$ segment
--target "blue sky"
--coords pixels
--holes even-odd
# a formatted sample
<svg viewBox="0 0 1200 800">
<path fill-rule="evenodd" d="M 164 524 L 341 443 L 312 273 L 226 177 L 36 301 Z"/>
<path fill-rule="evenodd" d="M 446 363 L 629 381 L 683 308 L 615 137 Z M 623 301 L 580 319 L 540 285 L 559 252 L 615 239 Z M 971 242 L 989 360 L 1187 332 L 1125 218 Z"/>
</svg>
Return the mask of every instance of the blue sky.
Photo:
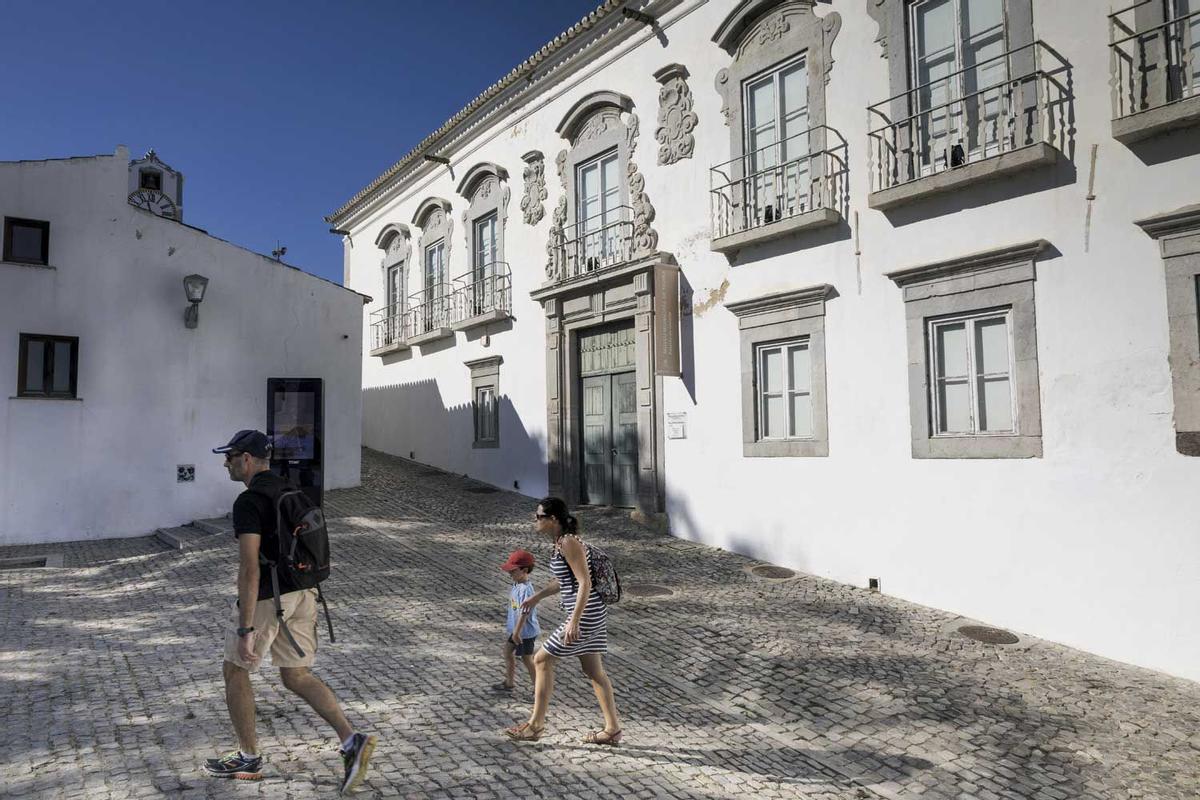
<svg viewBox="0 0 1200 800">
<path fill-rule="evenodd" d="M 185 174 L 185 221 L 220 237 L 267 254 L 279 242 L 288 248 L 285 261 L 340 283 L 341 243 L 322 219 L 403 156 L 412 147 L 497 79 L 597 6 L 600 0 L 443 0 L 243 1 L 211 0 L 190 3 L 11 1 L 3 3 L 5 37 L 0 52 L 0 97 L 6 110 L 0 126 L 0 161 L 109 153 L 124 143 L 135 158 L 153 147 L 162 159 Z"/>
</svg>

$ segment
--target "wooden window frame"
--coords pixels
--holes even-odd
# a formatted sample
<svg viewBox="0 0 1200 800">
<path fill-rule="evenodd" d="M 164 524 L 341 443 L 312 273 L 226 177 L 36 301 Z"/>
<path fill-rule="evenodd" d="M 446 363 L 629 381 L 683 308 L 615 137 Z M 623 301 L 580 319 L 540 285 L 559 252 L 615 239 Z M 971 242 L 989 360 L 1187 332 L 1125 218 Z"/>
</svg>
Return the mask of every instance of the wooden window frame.
<svg viewBox="0 0 1200 800">
<path fill-rule="evenodd" d="M 806 336 L 788 340 L 754 343 L 755 366 L 754 387 L 756 399 L 756 441 L 766 442 L 777 441 L 811 441 L 815 439 L 815 426 L 812 417 L 812 406 L 813 389 L 811 337 Z M 766 407 L 767 393 L 764 388 L 764 367 L 763 358 L 769 351 L 779 351 L 782 357 L 781 366 L 784 372 L 784 385 L 780 394 L 784 402 L 784 408 L 787 415 L 785 426 L 787 430 L 784 436 L 767 436 L 763 428 L 763 422 L 766 417 Z M 809 387 L 806 393 L 797 392 L 791 382 L 790 354 L 793 349 L 804 349 L 809 352 L 810 364 Z M 809 435 L 803 436 L 795 435 L 791 428 L 790 404 L 792 397 L 797 394 L 807 394 L 810 399 Z"/>
<path fill-rule="evenodd" d="M 17 398 L 78 399 L 78 361 L 79 341 L 78 337 L 37 334 L 19 333 L 19 340 Z M 45 347 L 42 366 L 43 376 L 43 387 L 50 387 L 40 392 L 26 391 L 26 383 L 29 372 L 28 353 L 28 343 L 32 341 L 41 341 Z M 52 391 L 53 383 L 54 357 L 55 345 L 63 342 L 71 344 L 69 383 L 69 390 L 65 392 Z"/>
<path fill-rule="evenodd" d="M 49 221 L 4 216 L 4 238 L 2 259 L 6 262 L 47 266 L 49 262 L 49 245 L 50 225 Z M 42 259 L 38 260 L 15 258 L 12 252 L 13 227 L 19 225 L 23 227 L 39 228 L 42 233 Z"/>
<path fill-rule="evenodd" d="M 474 443 L 478 446 L 494 446 L 498 444 L 499 435 L 498 426 L 498 406 L 496 384 L 479 384 L 474 387 L 473 412 L 475 423 Z M 481 396 L 485 391 L 491 394 L 491 408 L 489 414 L 482 403 Z M 490 435 L 485 436 L 482 423 L 485 418 L 490 422 Z"/>
<path fill-rule="evenodd" d="M 1020 422 L 1016 398 L 1014 352 L 1013 314 L 1011 307 L 1002 307 L 974 312 L 927 319 L 927 327 L 929 378 L 929 407 L 932 420 L 930 434 L 932 438 L 952 438 L 1020 435 Z M 983 431 L 978 429 L 980 400 L 977 389 L 977 382 L 980 378 L 995 377 L 1001 373 L 977 374 L 976 328 L 979 322 L 1003 319 L 1006 327 L 1005 333 L 1007 341 L 1007 370 L 1003 375 L 1009 383 L 1010 417 L 1012 424 L 1010 429 Z M 970 414 L 970 431 L 940 431 L 944 410 L 939 400 L 938 350 L 936 332 L 939 327 L 965 323 L 967 350 L 967 370 L 966 377 Z"/>
</svg>

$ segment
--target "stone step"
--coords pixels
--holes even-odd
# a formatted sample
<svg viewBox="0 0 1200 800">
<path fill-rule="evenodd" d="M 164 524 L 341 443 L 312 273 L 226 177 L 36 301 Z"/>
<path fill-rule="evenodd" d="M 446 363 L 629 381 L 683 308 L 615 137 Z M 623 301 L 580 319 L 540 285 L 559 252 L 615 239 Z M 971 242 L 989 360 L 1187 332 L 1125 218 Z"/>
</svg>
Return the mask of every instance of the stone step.
<svg viewBox="0 0 1200 800">
<path fill-rule="evenodd" d="M 181 525 L 177 528 L 161 528 L 155 531 L 155 538 L 168 547 L 180 550 L 195 546 L 199 542 L 208 539 L 212 535 L 207 531 L 192 527 L 192 525 Z"/>
<path fill-rule="evenodd" d="M 197 520 L 192 523 L 193 526 L 209 534 L 232 534 L 233 530 L 232 521 L 227 517 L 218 517 L 209 519 Z"/>
</svg>

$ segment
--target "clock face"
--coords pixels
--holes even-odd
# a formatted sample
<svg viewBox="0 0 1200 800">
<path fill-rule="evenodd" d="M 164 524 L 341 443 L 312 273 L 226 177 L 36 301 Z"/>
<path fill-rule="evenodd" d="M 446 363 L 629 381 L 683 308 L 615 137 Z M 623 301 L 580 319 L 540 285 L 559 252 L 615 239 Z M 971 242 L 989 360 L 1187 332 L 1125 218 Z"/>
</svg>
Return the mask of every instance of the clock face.
<svg viewBox="0 0 1200 800">
<path fill-rule="evenodd" d="M 177 214 L 175 203 L 160 190 L 143 188 L 131 193 L 128 197 L 128 202 L 134 206 L 151 212 L 166 218 L 176 218 Z"/>
</svg>

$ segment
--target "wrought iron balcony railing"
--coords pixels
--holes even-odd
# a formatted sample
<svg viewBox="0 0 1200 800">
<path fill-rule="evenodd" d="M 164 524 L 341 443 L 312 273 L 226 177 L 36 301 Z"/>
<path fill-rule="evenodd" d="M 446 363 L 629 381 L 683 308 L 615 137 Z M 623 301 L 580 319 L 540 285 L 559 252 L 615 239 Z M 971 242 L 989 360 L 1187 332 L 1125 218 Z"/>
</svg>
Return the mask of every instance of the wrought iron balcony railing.
<svg viewBox="0 0 1200 800">
<path fill-rule="evenodd" d="M 503 262 L 491 262 L 453 279 L 454 286 L 452 323 L 461 323 L 473 318 L 497 312 L 511 315 L 511 275 L 508 264 Z"/>
<path fill-rule="evenodd" d="M 1112 99 L 1114 120 L 1200 95 L 1200 9 L 1166 19 L 1159 24 L 1139 26 L 1139 12 L 1153 14 L 1163 7 L 1162 0 L 1143 0 L 1109 15 Z"/>
<path fill-rule="evenodd" d="M 369 315 L 371 336 L 371 350 L 402 344 L 405 340 L 405 312 L 403 304 L 393 304 L 373 312 Z"/>
<path fill-rule="evenodd" d="M 868 107 L 868 154 L 872 191 L 878 191 L 1043 142 L 1066 151 L 1070 110 L 1069 65 L 1042 41 L 1035 41 L 922 85 Z"/>
<path fill-rule="evenodd" d="M 604 213 L 564 227 L 561 231 L 551 229 L 550 253 L 553 260 L 553 273 L 562 281 L 616 267 L 632 260 L 634 227 L 632 209 L 628 206 L 617 206 Z"/>
<path fill-rule="evenodd" d="M 447 283 L 434 283 L 409 296 L 406 329 L 406 336 L 410 339 L 451 326 L 454 298 Z"/>
<path fill-rule="evenodd" d="M 846 142 L 837 131 L 826 126 L 818 126 L 719 165 L 710 169 L 710 201 L 712 237 L 716 239 L 754 229 L 824 208 L 840 212 L 846 189 Z"/>
</svg>

